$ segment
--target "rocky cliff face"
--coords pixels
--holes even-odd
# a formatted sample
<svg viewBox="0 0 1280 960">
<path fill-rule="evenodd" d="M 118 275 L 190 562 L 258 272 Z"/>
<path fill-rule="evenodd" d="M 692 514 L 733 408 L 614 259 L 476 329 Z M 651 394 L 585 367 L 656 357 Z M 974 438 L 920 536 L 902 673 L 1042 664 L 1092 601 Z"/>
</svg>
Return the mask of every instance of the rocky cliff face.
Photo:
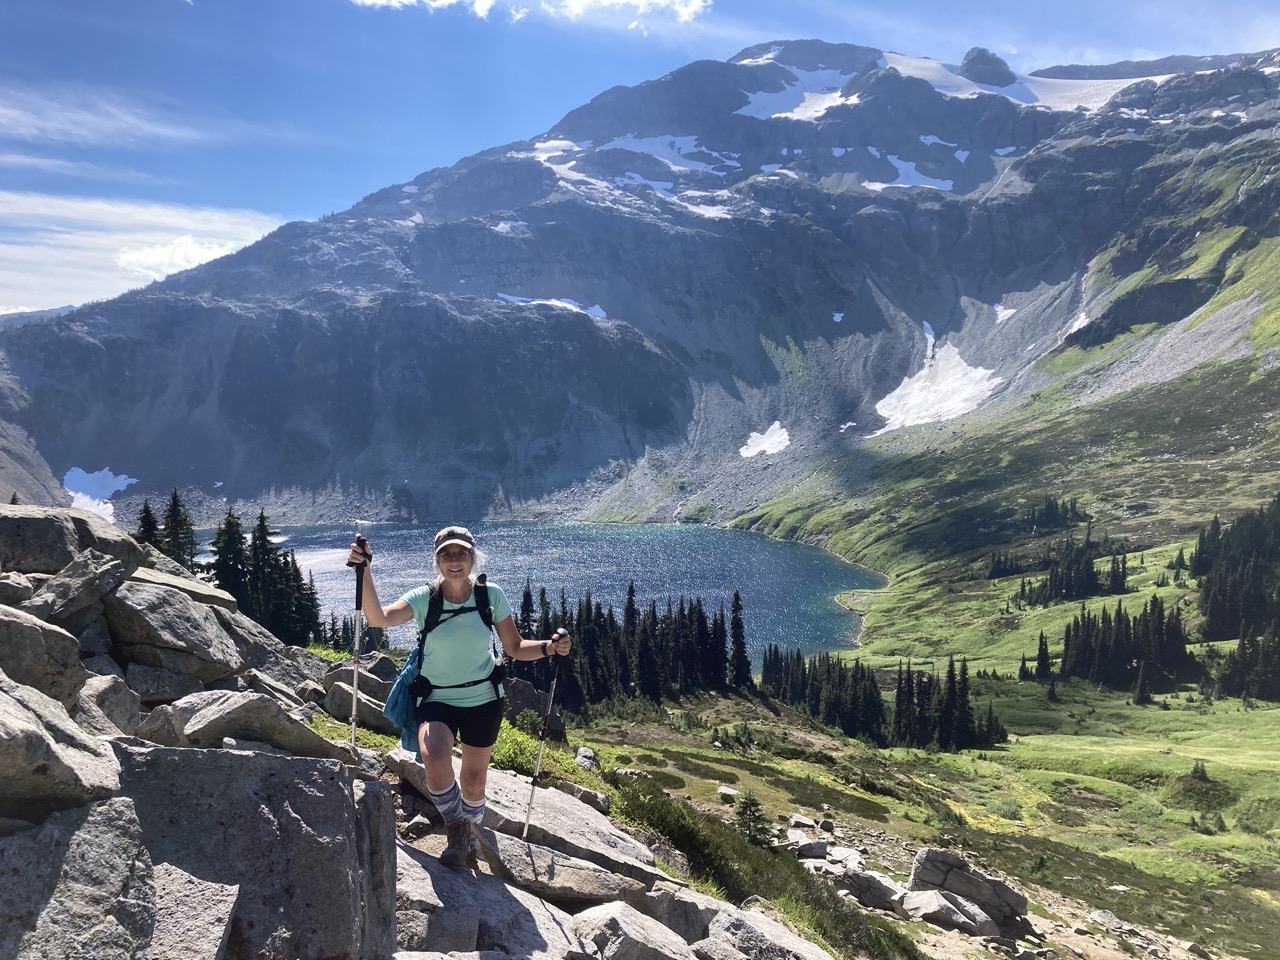
<svg viewBox="0 0 1280 960">
<path fill-rule="evenodd" d="M 534 140 L 493 149 L 385 189 L 320 222 L 288 224 L 249 248 L 116 300 L 0 331 L 0 417 L 26 430 L 54 471 L 105 466 L 140 479 L 138 490 L 194 489 L 253 500 L 276 488 L 321 492 L 354 477 L 391 513 L 405 518 L 532 511 L 550 502 L 634 517 L 667 517 L 696 503 L 722 517 L 859 448 L 860 438 L 877 429 L 941 420 L 1042 385 L 1054 375 L 1036 362 L 1068 343 L 1100 343 L 1133 328 L 1168 327 L 1202 307 L 1245 302 L 1255 291 L 1273 237 L 1277 190 L 1271 137 L 1280 116 L 1276 54 L 1014 74 L 999 57 L 977 47 L 956 67 L 863 47 L 807 41 L 754 46 L 726 63 L 699 61 L 646 84 L 606 91 Z M 1229 348 L 1250 334 L 1236 323 Z"/>
</svg>

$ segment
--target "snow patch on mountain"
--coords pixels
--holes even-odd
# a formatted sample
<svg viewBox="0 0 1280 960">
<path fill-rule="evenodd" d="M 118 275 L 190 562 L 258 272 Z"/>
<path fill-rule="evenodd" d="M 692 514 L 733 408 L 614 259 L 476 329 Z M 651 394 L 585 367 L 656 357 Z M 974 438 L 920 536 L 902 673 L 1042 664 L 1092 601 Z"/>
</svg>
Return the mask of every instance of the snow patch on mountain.
<svg viewBox="0 0 1280 960">
<path fill-rule="evenodd" d="M 536 305 L 543 304 L 566 308 L 584 313 L 598 320 L 608 320 L 607 313 L 601 305 L 597 304 L 590 307 L 585 307 L 580 302 L 567 298 L 527 298 L 499 292 L 494 295 L 497 300 L 511 304 L 531 304 Z"/>
<path fill-rule="evenodd" d="M 828 69 L 808 71 L 787 67 L 795 82 L 787 82 L 782 91 L 748 93 L 749 103 L 738 110 L 736 114 L 763 119 L 790 119 L 817 123 L 829 109 L 837 106 L 856 104 L 859 99 L 857 95 L 843 96 L 839 92 L 850 76 L 838 70 Z"/>
<path fill-rule="evenodd" d="M 683 172 L 699 171 L 724 176 L 727 172 L 715 168 L 717 166 L 741 167 L 735 158 L 701 147 L 696 136 L 664 136 L 639 138 L 629 134 L 623 137 L 616 138 L 595 148 L 599 151 L 617 149 L 650 155 L 666 164 L 673 170 Z M 701 153 L 714 158 L 716 162 L 715 167 L 702 160 L 692 159 L 689 154 Z"/>
<path fill-rule="evenodd" d="M 1002 323 L 1014 315 L 1017 311 L 1013 308 L 1008 308 L 1001 304 L 995 304 L 996 324 Z"/>
<path fill-rule="evenodd" d="M 1020 75 L 1015 83 L 1002 87 L 976 83 L 956 73 L 947 65 L 938 60 L 886 53 L 878 63 L 883 68 L 892 68 L 902 75 L 925 80 L 944 96 L 959 98 L 975 97 L 981 94 L 996 94 L 1019 104 L 1063 111 L 1073 111 L 1080 107 L 1088 111 L 1098 111 L 1121 90 L 1147 79 L 1160 83 L 1171 75 L 1136 78 L 1098 80 L 1082 79 L 1061 79 Z"/>
<path fill-rule="evenodd" d="M 876 410 L 886 421 L 886 425 L 872 435 L 877 436 L 896 429 L 917 424 L 943 422 L 972 411 L 988 398 L 1003 381 L 988 369 L 971 366 L 965 362 L 955 346 L 947 343 L 935 351 L 931 335 L 928 339 L 925 365 L 915 375 L 904 378 L 900 386 L 876 404 Z"/>
<path fill-rule="evenodd" d="M 864 182 L 863 186 L 870 190 L 878 192 L 890 186 L 901 187 L 924 187 L 950 192 L 953 188 L 953 181 L 931 178 L 919 172 L 913 162 L 903 160 L 894 155 L 890 155 L 886 158 L 897 168 L 899 175 L 897 179 L 891 182 Z"/>
<path fill-rule="evenodd" d="M 634 172 L 628 172 L 623 178 L 614 178 L 613 183 L 620 188 L 624 188 L 628 186 L 647 186 L 660 196 L 669 199 L 673 196 L 671 191 L 674 187 L 674 182 L 668 181 L 655 181 L 645 178 Z"/>
<path fill-rule="evenodd" d="M 743 458 L 749 458 L 761 453 L 770 454 L 778 453 L 785 449 L 791 443 L 788 431 L 781 425 L 780 421 L 776 421 L 763 433 L 752 432 L 749 436 L 747 443 L 738 449 L 740 454 Z"/>
</svg>

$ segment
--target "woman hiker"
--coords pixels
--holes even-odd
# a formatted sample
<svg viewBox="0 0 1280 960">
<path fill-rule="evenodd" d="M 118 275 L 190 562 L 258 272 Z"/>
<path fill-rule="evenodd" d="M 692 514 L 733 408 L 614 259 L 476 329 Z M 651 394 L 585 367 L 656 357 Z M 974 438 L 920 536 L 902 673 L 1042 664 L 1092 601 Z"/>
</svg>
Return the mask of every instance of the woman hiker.
<svg viewBox="0 0 1280 960">
<path fill-rule="evenodd" d="M 421 632 L 431 612 L 433 591 L 439 593 L 434 625 L 423 648 L 420 682 L 415 694 L 427 692 L 417 705 L 418 741 L 431 800 L 446 820 L 447 845 L 439 860 L 451 868 L 478 868 L 477 842 L 471 828 L 480 826 L 485 808 L 488 765 L 503 717 L 504 702 L 487 624 L 477 607 L 477 594 L 485 594 L 492 612 L 489 618 L 509 658 L 529 661 L 569 653 L 572 641 L 566 632 L 545 643 L 521 637 L 514 623 L 511 607 L 502 589 L 489 583 L 477 588 L 475 575 L 484 560 L 469 529 L 449 525 L 435 535 L 435 562 L 439 574 L 432 583 L 413 589 L 387 607 L 380 605 L 372 575 L 372 549 L 351 544 L 351 564 L 364 563 L 363 611 L 369 627 L 397 626 L 414 619 Z M 452 756 L 455 738 L 461 742 L 461 772 L 455 781 Z"/>
</svg>

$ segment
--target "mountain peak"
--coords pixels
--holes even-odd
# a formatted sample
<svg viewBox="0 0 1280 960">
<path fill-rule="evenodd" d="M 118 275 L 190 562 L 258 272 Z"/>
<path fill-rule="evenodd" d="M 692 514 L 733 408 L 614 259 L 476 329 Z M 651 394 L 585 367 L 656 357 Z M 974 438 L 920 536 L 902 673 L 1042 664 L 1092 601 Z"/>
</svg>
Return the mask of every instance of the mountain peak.
<svg viewBox="0 0 1280 960">
<path fill-rule="evenodd" d="M 973 47 L 966 54 L 960 66 L 956 71 L 958 75 L 976 83 L 997 87 L 1007 87 L 1017 82 L 1017 77 L 1005 60 L 985 47 Z"/>
<path fill-rule="evenodd" d="M 775 41 L 758 44 L 747 48 L 728 60 L 729 64 L 750 65 L 772 62 L 804 71 L 834 70 L 850 76 L 861 72 L 880 58 L 883 52 L 876 48 L 852 44 L 836 43 L 813 39 L 801 40 Z"/>
</svg>

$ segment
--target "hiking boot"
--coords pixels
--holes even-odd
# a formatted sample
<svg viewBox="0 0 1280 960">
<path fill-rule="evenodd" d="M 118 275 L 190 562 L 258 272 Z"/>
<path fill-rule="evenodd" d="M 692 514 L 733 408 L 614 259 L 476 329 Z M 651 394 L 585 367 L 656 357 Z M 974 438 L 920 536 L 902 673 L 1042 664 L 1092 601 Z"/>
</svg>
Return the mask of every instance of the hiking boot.
<svg viewBox="0 0 1280 960">
<path fill-rule="evenodd" d="M 473 840 L 470 820 L 462 819 L 446 823 L 447 845 L 439 857 L 439 861 L 444 865 L 453 869 L 462 869 L 466 867 L 471 867 L 471 844 Z"/>
<path fill-rule="evenodd" d="M 480 848 L 476 832 L 473 828 L 468 839 L 468 851 L 466 857 L 466 865 L 468 869 L 479 872 L 479 854 Z"/>
</svg>

